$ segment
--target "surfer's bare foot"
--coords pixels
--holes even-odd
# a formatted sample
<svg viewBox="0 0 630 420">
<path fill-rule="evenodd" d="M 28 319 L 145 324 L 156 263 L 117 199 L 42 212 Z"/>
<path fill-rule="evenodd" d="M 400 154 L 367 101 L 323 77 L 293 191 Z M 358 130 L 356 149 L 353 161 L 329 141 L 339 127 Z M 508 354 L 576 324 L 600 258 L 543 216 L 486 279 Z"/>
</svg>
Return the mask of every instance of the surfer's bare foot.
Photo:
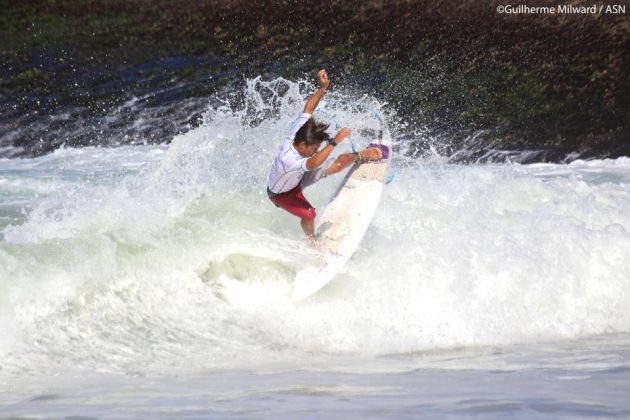
<svg viewBox="0 0 630 420">
<path fill-rule="evenodd" d="M 316 239 L 315 237 L 311 237 L 310 239 L 309 237 L 311 247 L 316 251 L 321 251 L 323 246 L 321 242 Z"/>
<path fill-rule="evenodd" d="M 364 150 L 361 154 L 362 159 L 365 160 L 380 160 L 382 157 L 382 152 L 380 148 L 372 147 L 373 148 L 368 148 Z"/>
</svg>

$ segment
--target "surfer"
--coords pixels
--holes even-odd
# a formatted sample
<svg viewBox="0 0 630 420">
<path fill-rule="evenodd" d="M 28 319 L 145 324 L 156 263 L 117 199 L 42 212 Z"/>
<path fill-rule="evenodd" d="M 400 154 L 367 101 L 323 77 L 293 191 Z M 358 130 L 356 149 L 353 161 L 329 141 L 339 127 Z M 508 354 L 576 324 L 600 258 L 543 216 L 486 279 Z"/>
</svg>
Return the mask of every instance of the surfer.
<svg viewBox="0 0 630 420">
<path fill-rule="evenodd" d="M 330 156 L 335 147 L 351 135 L 351 130 L 344 127 L 332 139 L 326 132 L 329 125 L 312 119 L 312 114 L 329 86 L 329 80 L 326 72 L 323 68 L 317 75 L 320 87 L 306 102 L 303 112 L 293 124 L 288 135 L 282 144 L 273 162 L 268 178 L 267 192 L 271 201 L 277 206 L 300 218 L 303 231 L 311 240 L 315 240 L 314 222 L 316 215 L 315 209 L 306 199 L 303 194 L 303 189 L 328 176 L 341 171 L 355 162 L 381 159 L 382 155 L 380 148 L 369 148 L 356 153 L 347 153 L 339 155 L 336 159 Z M 324 147 L 320 149 L 322 143 L 326 143 Z"/>
</svg>

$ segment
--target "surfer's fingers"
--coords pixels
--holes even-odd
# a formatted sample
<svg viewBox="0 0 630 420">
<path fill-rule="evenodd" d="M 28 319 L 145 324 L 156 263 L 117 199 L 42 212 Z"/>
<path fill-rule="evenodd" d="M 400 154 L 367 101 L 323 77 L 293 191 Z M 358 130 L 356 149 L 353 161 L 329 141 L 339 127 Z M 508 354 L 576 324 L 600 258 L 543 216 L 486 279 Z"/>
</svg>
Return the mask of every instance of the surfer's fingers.
<svg viewBox="0 0 630 420">
<path fill-rule="evenodd" d="M 365 149 L 365 153 L 366 157 L 370 160 L 380 160 L 382 157 L 382 152 L 380 148 L 373 147 Z"/>
<path fill-rule="evenodd" d="M 325 69 L 321 69 L 318 73 L 318 77 L 320 84 L 325 85 L 329 83 L 328 76 Z"/>
</svg>

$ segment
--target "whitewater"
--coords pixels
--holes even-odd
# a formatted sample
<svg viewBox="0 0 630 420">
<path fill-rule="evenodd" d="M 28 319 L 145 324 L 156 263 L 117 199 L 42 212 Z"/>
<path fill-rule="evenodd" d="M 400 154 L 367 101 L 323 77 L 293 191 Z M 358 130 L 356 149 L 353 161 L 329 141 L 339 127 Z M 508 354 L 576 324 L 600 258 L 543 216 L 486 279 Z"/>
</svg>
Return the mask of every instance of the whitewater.
<svg viewBox="0 0 630 420">
<path fill-rule="evenodd" d="M 324 97 L 315 115 L 331 124 L 331 132 L 345 125 L 353 130 L 352 144 L 363 148 L 378 136 L 390 136 L 393 142 L 392 181 L 385 189 L 378 210 L 359 249 L 336 279 L 312 298 L 295 304 L 290 297 L 294 276 L 313 255 L 296 219 L 274 207 L 266 196 L 265 183 L 270 164 L 289 127 L 300 112 L 309 89 L 305 82 L 248 80 L 242 90 L 211 99 L 201 126 L 173 138 L 169 145 L 63 149 L 32 159 L 0 159 L 0 417 L 38 418 L 77 416 L 93 418 L 326 418 L 343 413 L 343 417 L 440 418 L 472 416 L 537 418 L 630 416 L 630 168 L 630 159 L 577 161 L 567 164 L 453 164 L 436 154 L 417 159 L 406 157 L 407 143 L 399 141 L 391 110 L 371 97 L 342 91 Z M 320 211 L 343 177 L 327 178 L 305 192 Z M 338 153 L 350 151 L 350 144 L 342 144 Z"/>
</svg>

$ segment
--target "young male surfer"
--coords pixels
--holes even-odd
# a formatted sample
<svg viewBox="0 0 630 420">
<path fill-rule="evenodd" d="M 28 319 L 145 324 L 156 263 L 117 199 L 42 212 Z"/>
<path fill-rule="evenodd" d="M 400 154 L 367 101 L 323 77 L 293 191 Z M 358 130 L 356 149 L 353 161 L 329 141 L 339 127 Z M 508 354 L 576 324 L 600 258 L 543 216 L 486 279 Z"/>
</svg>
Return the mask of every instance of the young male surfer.
<svg viewBox="0 0 630 420">
<path fill-rule="evenodd" d="M 316 214 L 315 208 L 304 197 L 302 190 L 318 181 L 322 178 L 341 171 L 357 161 L 376 160 L 381 159 L 382 153 L 379 148 L 369 148 L 357 153 L 347 153 L 339 155 L 336 159 L 329 157 L 335 147 L 351 135 L 350 129 L 344 127 L 332 139 L 325 131 L 329 125 L 313 120 L 312 114 L 330 84 L 326 71 L 323 69 L 318 72 L 319 88 L 306 102 L 303 112 L 293 124 L 288 135 L 282 144 L 273 162 L 268 178 L 267 192 L 271 201 L 277 206 L 300 218 L 303 231 L 311 240 L 315 240 L 314 221 Z M 324 147 L 320 149 L 321 143 L 326 143 Z"/>
</svg>

